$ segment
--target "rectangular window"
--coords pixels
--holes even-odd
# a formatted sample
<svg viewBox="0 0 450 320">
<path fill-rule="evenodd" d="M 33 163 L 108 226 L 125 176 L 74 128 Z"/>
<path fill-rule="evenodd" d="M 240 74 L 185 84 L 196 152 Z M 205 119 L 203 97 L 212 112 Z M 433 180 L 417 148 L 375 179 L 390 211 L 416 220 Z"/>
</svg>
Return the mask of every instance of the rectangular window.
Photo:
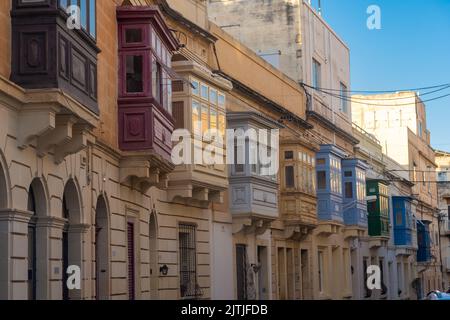
<svg viewBox="0 0 450 320">
<path fill-rule="evenodd" d="M 346 86 L 341 82 L 340 85 L 341 104 L 341 111 L 346 114 L 348 114 L 348 91 Z"/>
<path fill-rule="evenodd" d="M 143 92 L 143 55 L 127 55 L 126 58 L 126 91 L 129 93 L 139 93 Z"/>
<path fill-rule="evenodd" d="M 344 174 L 345 177 L 352 177 L 352 171 L 345 171 Z"/>
<path fill-rule="evenodd" d="M 350 199 L 354 198 L 353 197 L 353 183 L 351 182 L 345 182 L 345 198 Z"/>
<path fill-rule="evenodd" d="M 317 174 L 317 187 L 319 190 L 323 190 L 326 189 L 326 171 L 318 171 Z"/>
<path fill-rule="evenodd" d="M 286 166 L 285 169 L 285 180 L 286 188 L 295 188 L 295 182 L 294 171 L 294 167 L 292 166 Z"/>
<path fill-rule="evenodd" d="M 293 151 L 285 151 L 285 160 L 290 160 L 294 159 L 294 155 Z"/>
<path fill-rule="evenodd" d="M 199 296 L 199 289 L 197 285 L 197 272 L 196 249 L 196 229 L 195 225 L 181 224 L 179 226 L 179 248 L 180 270 L 180 293 L 181 297 L 195 297 Z"/>
<path fill-rule="evenodd" d="M 312 75 L 313 77 L 312 82 L 312 86 L 315 88 L 320 88 L 321 86 L 321 65 L 317 60 L 313 59 L 313 70 Z"/>
</svg>

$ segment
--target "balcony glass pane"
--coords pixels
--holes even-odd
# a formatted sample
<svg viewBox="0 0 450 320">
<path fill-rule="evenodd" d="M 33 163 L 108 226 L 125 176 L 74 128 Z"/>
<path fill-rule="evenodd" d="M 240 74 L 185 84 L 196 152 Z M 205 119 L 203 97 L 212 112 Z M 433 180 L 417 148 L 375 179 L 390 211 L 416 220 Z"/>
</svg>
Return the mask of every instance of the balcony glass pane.
<svg viewBox="0 0 450 320">
<path fill-rule="evenodd" d="M 140 28 L 127 28 L 125 31 L 125 35 L 126 43 L 138 43 L 142 42 L 142 29 Z"/>
<path fill-rule="evenodd" d="M 143 56 L 139 55 L 130 55 L 126 57 L 126 91 L 129 93 L 136 93 L 143 92 Z"/>
<path fill-rule="evenodd" d="M 88 0 L 80 0 L 80 5 L 81 21 L 81 25 L 83 29 L 87 30 L 87 5 L 86 1 Z"/>
</svg>

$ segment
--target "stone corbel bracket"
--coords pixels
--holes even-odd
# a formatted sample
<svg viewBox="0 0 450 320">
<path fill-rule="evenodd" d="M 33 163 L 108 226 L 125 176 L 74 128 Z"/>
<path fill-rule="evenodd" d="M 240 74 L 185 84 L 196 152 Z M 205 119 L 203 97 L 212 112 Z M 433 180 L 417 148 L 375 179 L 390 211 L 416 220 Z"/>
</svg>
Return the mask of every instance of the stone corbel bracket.
<svg viewBox="0 0 450 320">
<path fill-rule="evenodd" d="M 243 233 L 243 234 L 247 235 L 251 234 L 260 235 L 264 234 L 271 225 L 271 221 L 262 219 L 243 218 L 233 219 L 233 225 L 232 230 L 233 234 Z"/>
<path fill-rule="evenodd" d="M 120 162 L 120 182 L 123 184 L 130 184 L 132 188 L 139 190 L 143 193 L 146 193 L 153 185 L 160 189 L 166 189 L 168 186 L 168 172 L 164 172 L 158 167 L 152 165 L 149 157 L 144 155 L 140 156 L 125 156 Z"/>
</svg>

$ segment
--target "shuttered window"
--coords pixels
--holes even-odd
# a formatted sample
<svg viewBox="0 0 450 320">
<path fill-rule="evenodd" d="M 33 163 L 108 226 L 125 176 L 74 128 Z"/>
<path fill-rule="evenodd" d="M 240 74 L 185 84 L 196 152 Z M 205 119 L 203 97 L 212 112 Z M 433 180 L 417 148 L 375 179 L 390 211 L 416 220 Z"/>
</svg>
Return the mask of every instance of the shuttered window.
<svg viewBox="0 0 450 320">
<path fill-rule="evenodd" d="M 202 295 L 201 291 L 197 283 L 197 272 L 196 249 L 196 228 L 194 225 L 184 224 L 179 224 L 179 238 L 180 272 L 180 294 L 182 298 L 195 298 Z"/>
</svg>

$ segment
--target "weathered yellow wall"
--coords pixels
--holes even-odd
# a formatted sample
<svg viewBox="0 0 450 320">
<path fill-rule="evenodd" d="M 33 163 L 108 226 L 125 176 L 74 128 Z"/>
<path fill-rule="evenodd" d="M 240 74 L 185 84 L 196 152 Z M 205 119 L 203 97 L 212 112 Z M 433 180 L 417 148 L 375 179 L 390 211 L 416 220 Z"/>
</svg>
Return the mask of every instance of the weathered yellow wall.
<svg viewBox="0 0 450 320">
<path fill-rule="evenodd" d="M 304 90 L 295 82 L 274 68 L 268 63 L 254 53 L 215 25 L 211 23 L 211 32 L 220 39 L 216 43 L 217 54 L 221 70 L 227 74 L 243 83 L 252 89 L 284 107 L 288 110 L 305 119 L 305 110 L 306 108 Z"/>
<path fill-rule="evenodd" d="M 118 5 L 123 1 L 117 0 L 112 1 L 97 1 L 97 44 L 102 51 L 98 56 L 98 98 L 100 113 L 100 126 L 96 132 L 97 138 L 111 147 L 118 148 L 118 138 L 117 134 L 118 130 L 117 90 L 118 84 L 118 45 L 116 11 L 116 5 Z"/>
<path fill-rule="evenodd" d="M 10 43 L 11 31 L 10 14 L 11 5 L 10 7 L 11 1 L 2 0 L 0 3 L 0 64 L 0 75 L 4 77 L 9 78 L 10 74 L 10 49 L 11 47 Z"/>
</svg>

